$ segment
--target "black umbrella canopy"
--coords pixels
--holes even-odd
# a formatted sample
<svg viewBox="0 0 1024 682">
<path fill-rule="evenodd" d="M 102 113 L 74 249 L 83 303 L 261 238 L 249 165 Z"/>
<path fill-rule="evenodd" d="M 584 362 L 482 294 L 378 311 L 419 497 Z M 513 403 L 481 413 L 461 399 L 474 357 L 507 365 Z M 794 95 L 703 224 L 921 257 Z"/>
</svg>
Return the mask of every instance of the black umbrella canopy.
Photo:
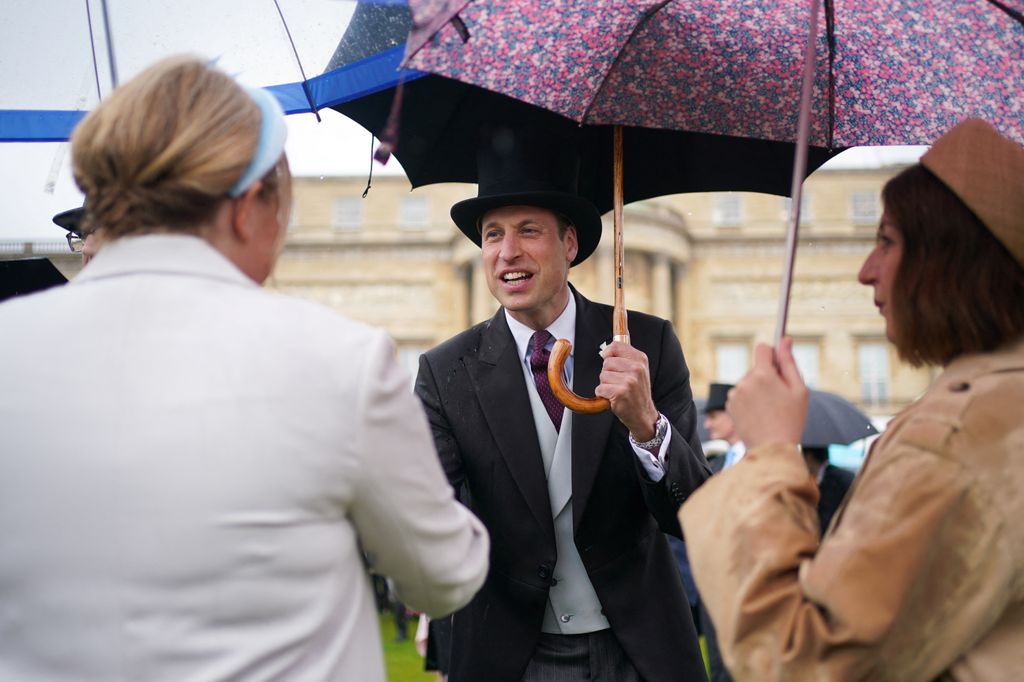
<svg viewBox="0 0 1024 682">
<path fill-rule="evenodd" d="M 849 401 L 835 394 L 818 390 L 810 390 L 808 412 L 804 431 L 801 438 L 801 445 L 815 447 L 826 447 L 831 444 L 846 445 L 878 433 L 868 417 Z"/>
<path fill-rule="evenodd" d="M 604 213 L 613 207 L 613 126 L 584 126 L 547 110 L 505 96 L 436 75 L 427 75 L 402 83 L 400 101 L 395 104 L 396 87 L 379 91 L 332 107 L 391 144 L 413 187 L 443 182 L 477 182 L 477 153 L 483 130 L 503 127 L 548 129 L 579 149 L 581 172 L 578 191 Z M 668 130 L 626 127 L 624 131 L 624 199 L 625 203 L 674 193 L 712 191 L 750 191 L 789 196 L 795 147 L 790 143 Z M 412 27 L 407 6 L 360 4 L 331 61 L 330 68 L 352 63 L 395 45 L 400 36 Z M 806 171 L 810 173 L 840 150 L 811 147 Z M 393 111 L 394 137 L 384 134 Z"/>
<path fill-rule="evenodd" d="M 832 393 L 818 390 L 811 390 L 809 395 L 808 414 L 801 440 L 801 444 L 808 447 L 827 447 L 832 444 L 845 445 L 878 433 L 868 417 L 854 405 L 845 399 Z M 694 399 L 696 411 L 697 431 L 701 442 L 710 441 L 710 436 L 704 427 L 703 418 L 706 399 Z"/>
</svg>

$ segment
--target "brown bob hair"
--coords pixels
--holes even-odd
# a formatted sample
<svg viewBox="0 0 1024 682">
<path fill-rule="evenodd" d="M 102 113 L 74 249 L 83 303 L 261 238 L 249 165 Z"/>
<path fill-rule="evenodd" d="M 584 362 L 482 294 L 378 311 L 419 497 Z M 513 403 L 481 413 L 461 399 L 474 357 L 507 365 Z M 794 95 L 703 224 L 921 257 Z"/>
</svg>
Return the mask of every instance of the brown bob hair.
<svg viewBox="0 0 1024 682">
<path fill-rule="evenodd" d="M 934 175 L 921 165 L 915 165 L 895 176 L 883 188 L 882 197 L 886 213 L 903 238 L 901 259 L 894 278 L 891 296 L 895 329 L 894 342 L 901 358 L 914 366 L 946 364 L 963 354 L 991 351 L 1024 335 L 1024 269 L 966 205 Z"/>
</svg>

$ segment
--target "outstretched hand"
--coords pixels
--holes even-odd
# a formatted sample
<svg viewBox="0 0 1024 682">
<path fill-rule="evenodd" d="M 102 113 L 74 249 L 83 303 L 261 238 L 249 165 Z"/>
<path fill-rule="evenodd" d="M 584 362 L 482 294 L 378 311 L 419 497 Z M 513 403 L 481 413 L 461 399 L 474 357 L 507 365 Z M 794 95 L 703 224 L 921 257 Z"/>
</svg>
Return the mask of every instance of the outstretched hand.
<svg viewBox="0 0 1024 682">
<path fill-rule="evenodd" d="M 754 356 L 754 366 L 728 394 L 726 409 L 733 420 L 738 434 L 749 449 L 773 442 L 799 444 L 806 420 L 808 400 L 808 390 L 801 377 L 792 353 L 792 339 L 784 338 L 778 350 L 777 363 L 772 347 L 766 344 L 758 344 Z"/>
<path fill-rule="evenodd" d="M 628 429 L 635 439 L 642 442 L 654 437 L 658 413 L 652 397 L 648 359 L 645 353 L 628 344 L 616 341 L 607 346 L 601 353 L 604 360 L 600 378 L 600 383 L 595 390 L 595 395 L 609 400 L 611 410 Z"/>
</svg>

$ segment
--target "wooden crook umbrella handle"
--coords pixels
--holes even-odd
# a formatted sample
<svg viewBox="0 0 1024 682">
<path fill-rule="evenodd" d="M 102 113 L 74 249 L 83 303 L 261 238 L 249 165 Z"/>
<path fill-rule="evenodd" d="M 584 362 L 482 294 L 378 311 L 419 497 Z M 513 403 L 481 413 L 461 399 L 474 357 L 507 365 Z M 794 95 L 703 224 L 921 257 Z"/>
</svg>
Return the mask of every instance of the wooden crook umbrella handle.
<svg viewBox="0 0 1024 682">
<path fill-rule="evenodd" d="M 623 153 L 622 130 L 620 126 L 615 126 L 613 135 L 614 145 L 613 201 L 614 277 L 613 341 L 629 343 L 629 336 L 623 290 L 623 276 L 624 254 L 622 234 L 623 186 Z M 602 398 L 583 398 L 567 387 L 563 379 L 563 368 L 571 349 L 571 343 L 564 339 L 558 339 L 555 344 L 549 360 L 547 371 L 550 386 L 555 397 L 564 405 L 576 413 L 593 414 L 605 411 L 610 408 L 609 400 Z"/>
</svg>

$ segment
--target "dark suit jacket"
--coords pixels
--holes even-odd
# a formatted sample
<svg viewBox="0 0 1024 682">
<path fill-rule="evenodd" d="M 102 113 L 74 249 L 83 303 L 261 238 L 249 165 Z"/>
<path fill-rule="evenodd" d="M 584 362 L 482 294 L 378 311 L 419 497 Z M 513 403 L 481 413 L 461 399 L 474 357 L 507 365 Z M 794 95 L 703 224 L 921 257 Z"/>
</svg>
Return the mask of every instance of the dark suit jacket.
<svg viewBox="0 0 1024 682">
<path fill-rule="evenodd" d="M 483 589 L 454 619 L 451 682 L 519 681 L 532 654 L 541 626 L 556 557 L 554 530 L 540 448 L 518 353 L 502 309 L 490 320 L 475 326 L 423 355 L 415 388 L 425 407 L 444 469 L 455 489 L 468 488 L 470 505 L 491 532 L 491 567 Z M 677 338 L 669 322 L 631 311 L 629 323 L 632 344 L 648 354 L 654 401 L 673 426 L 666 476 L 657 484 L 648 481 L 627 439 L 627 429 L 610 413 L 574 416 L 572 439 L 573 515 L 576 545 L 613 631 L 642 677 L 650 682 L 706 679 L 694 627 L 674 559 L 660 530 L 681 535 L 675 512 L 684 499 L 710 475 L 695 430 L 695 413 L 686 364 Z M 577 307 L 574 388 L 581 396 L 593 395 L 601 371 L 600 344 L 611 337 L 612 308 L 590 302 L 575 292 Z"/>
<path fill-rule="evenodd" d="M 818 511 L 820 527 L 820 534 L 824 534 L 831 519 L 840 506 L 853 482 L 855 474 L 851 471 L 829 464 L 824 464 L 825 468 L 819 488 L 820 496 L 818 507 Z"/>
</svg>

